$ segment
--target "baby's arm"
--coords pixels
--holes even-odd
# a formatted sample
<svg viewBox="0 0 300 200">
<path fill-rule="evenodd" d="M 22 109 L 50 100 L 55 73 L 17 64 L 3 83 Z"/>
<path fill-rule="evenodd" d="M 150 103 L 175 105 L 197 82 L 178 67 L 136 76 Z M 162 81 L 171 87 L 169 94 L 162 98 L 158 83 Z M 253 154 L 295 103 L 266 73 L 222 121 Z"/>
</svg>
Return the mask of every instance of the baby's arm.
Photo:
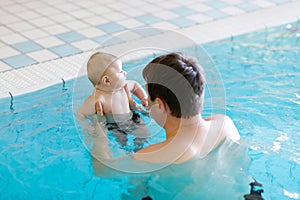
<svg viewBox="0 0 300 200">
<path fill-rule="evenodd" d="M 91 115 L 96 113 L 95 107 L 95 103 L 94 96 L 92 95 L 88 97 L 84 102 L 77 112 L 77 116 L 78 115 L 82 117 L 86 117 L 87 115 Z"/>
<path fill-rule="evenodd" d="M 147 107 L 148 106 L 147 95 L 146 93 L 140 84 L 139 85 L 136 81 L 130 80 L 128 80 L 126 81 L 128 88 L 131 92 L 132 93 L 141 100 L 143 106 Z"/>
</svg>

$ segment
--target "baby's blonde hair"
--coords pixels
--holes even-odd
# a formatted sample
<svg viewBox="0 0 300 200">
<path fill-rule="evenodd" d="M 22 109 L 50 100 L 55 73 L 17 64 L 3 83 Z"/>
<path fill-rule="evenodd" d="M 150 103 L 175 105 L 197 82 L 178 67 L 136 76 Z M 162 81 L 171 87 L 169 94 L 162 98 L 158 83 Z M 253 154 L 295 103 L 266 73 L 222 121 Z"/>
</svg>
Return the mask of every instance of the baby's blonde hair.
<svg viewBox="0 0 300 200">
<path fill-rule="evenodd" d="M 88 61 L 87 66 L 87 72 L 89 80 L 91 81 L 94 86 L 96 86 L 99 82 L 99 81 L 105 74 L 106 69 L 117 59 L 118 59 L 117 57 L 111 54 L 107 53 L 99 52 L 97 52 L 93 54 Z"/>
</svg>

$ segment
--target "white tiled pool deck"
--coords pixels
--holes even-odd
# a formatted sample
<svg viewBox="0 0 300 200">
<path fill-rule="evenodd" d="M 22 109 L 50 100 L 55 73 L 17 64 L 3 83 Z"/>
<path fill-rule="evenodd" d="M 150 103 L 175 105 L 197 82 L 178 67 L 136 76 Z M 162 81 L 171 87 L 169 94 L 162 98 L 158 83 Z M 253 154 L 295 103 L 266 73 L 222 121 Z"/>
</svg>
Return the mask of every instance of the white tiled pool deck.
<svg viewBox="0 0 300 200">
<path fill-rule="evenodd" d="M 163 38 L 160 34 L 153 34 L 145 35 L 145 32 L 139 32 L 137 28 L 150 27 L 167 30 L 181 34 L 199 44 L 264 28 L 296 21 L 300 19 L 300 0 L 187 0 L 183 1 L 179 0 L 126 0 L 79 0 L 75 1 L 67 0 L 0 0 L 0 98 L 25 93 L 48 86 L 55 83 L 75 78 L 91 50 L 98 46 L 107 38 L 115 36 L 113 42 L 102 48 L 113 51 L 121 51 L 123 46 L 137 48 L 153 41 L 161 41 L 169 35 L 168 31 Z M 131 30 L 129 37 L 122 38 L 120 33 Z M 175 41 L 174 49 L 181 46 L 180 41 Z"/>
</svg>

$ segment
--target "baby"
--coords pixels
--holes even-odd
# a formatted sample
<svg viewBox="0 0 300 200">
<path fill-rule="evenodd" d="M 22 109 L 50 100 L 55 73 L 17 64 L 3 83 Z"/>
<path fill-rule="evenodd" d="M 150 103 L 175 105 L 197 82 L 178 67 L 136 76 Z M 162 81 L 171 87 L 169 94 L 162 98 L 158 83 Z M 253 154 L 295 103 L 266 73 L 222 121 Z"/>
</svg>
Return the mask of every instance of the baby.
<svg viewBox="0 0 300 200">
<path fill-rule="evenodd" d="M 147 107 L 148 103 L 147 99 L 147 95 L 143 89 L 136 81 L 130 80 L 126 80 L 126 72 L 122 68 L 122 63 L 120 59 L 113 55 L 107 53 L 97 52 L 90 57 L 87 64 L 87 69 L 88 77 L 94 86 L 94 90 L 92 94 L 88 97 L 78 111 L 77 114 L 85 118 L 88 115 L 97 114 L 101 116 L 105 116 L 107 122 L 112 123 L 129 120 L 132 118 L 132 114 L 131 110 L 137 109 L 141 109 L 142 107 L 134 102 L 131 93 L 141 100 L 143 106 Z"/>
</svg>

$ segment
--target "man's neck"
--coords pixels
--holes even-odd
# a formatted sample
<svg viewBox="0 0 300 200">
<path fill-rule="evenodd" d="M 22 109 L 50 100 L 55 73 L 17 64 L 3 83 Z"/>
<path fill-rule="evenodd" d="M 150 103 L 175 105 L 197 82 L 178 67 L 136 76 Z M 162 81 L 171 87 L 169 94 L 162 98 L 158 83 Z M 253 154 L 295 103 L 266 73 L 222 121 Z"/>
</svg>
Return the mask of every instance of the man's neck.
<svg viewBox="0 0 300 200">
<path fill-rule="evenodd" d="M 167 139 L 173 138 L 177 134 L 179 130 L 185 127 L 189 127 L 197 125 L 203 121 L 201 114 L 188 118 L 179 118 L 172 116 L 168 114 L 164 127 L 166 131 L 166 135 Z"/>
</svg>

